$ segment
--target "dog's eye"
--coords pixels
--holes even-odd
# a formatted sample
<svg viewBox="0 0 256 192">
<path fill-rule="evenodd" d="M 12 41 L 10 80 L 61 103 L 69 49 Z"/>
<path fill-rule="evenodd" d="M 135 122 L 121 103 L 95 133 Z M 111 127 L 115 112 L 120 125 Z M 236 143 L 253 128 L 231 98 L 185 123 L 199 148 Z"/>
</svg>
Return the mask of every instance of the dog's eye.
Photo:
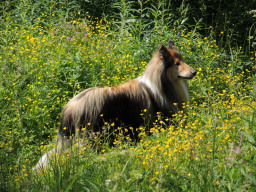
<svg viewBox="0 0 256 192">
<path fill-rule="evenodd" d="M 177 61 L 175 65 L 180 65 L 180 64 L 179 60 L 178 63 Z"/>
</svg>

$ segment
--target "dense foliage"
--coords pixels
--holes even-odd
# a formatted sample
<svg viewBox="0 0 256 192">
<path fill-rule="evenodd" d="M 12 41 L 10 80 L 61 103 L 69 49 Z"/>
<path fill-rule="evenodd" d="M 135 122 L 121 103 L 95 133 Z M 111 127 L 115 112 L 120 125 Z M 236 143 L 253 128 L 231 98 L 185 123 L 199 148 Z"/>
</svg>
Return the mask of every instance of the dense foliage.
<svg viewBox="0 0 256 192">
<path fill-rule="evenodd" d="M 88 1 L 77 0 L 69 1 L 65 0 L 53 1 L 14 0 L 1 2 L 0 45 L 0 127 L 0 191 L 155 191 L 253 191 L 256 186 L 255 170 L 256 150 L 256 123 L 255 26 L 255 13 L 251 9 L 253 1 L 246 3 L 237 1 L 200 1 L 193 3 L 174 1 L 110 1 L 106 0 Z M 171 119 L 158 115 L 158 119 L 150 129 L 153 135 L 147 136 L 144 131 L 144 126 L 140 128 L 141 141 L 136 145 L 123 135 L 122 130 L 116 135 L 115 146 L 111 148 L 96 137 L 93 144 L 85 138 L 74 144 L 72 149 L 61 155 L 52 162 L 52 168 L 41 172 L 33 172 L 32 168 L 43 153 L 54 147 L 58 129 L 60 112 L 69 99 L 84 89 L 98 85 L 112 86 L 137 77 L 143 72 L 145 66 L 160 43 L 166 44 L 169 39 L 174 40 L 179 50 L 184 56 L 185 61 L 198 71 L 198 75 L 189 83 L 191 100 L 187 114 L 177 113 Z M 94 144 L 101 143 L 97 153 Z M 230 11 L 231 7 L 235 7 L 236 12 Z M 240 22 L 235 22 L 238 17 Z"/>
<path fill-rule="evenodd" d="M 0 3 L 1 10 L 0 14 L 5 17 L 12 17 L 15 23 L 23 24 L 28 22 L 33 24 L 38 18 L 43 16 L 47 18 L 47 23 L 60 17 L 66 19 L 84 17 L 87 12 L 94 18 L 105 19 L 113 18 L 121 20 L 123 25 L 129 25 L 130 32 L 135 31 L 141 35 L 144 32 L 151 30 L 157 25 L 165 26 L 178 29 L 177 30 L 186 28 L 190 31 L 195 30 L 206 36 L 212 35 L 217 41 L 217 45 L 228 49 L 231 46 L 239 46 L 243 47 L 247 54 L 253 54 L 255 50 L 256 20 L 255 1 L 229 0 L 205 0 L 193 1 L 185 0 L 181 1 L 175 0 L 128 0 L 123 0 L 119 1 L 115 0 L 43 0 L 39 1 L 31 0 L 7 0 Z M 56 15 L 59 17 L 51 17 Z"/>
</svg>

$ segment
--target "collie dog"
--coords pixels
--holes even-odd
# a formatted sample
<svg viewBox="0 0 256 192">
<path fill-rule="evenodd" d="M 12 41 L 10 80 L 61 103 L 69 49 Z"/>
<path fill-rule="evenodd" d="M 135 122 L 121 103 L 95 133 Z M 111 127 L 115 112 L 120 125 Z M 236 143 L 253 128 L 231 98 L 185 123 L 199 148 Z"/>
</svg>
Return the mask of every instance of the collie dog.
<svg viewBox="0 0 256 192">
<path fill-rule="evenodd" d="M 124 128 L 126 126 L 137 128 L 147 123 L 148 125 L 153 122 L 157 112 L 161 112 L 165 116 L 171 117 L 171 115 L 181 110 L 183 104 L 189 101 L 189 97 L 188 86 L 186 80 L 191 79 L 196 75 L 196 71 L 184 62 L 182 55 L 177 50 L 173 41 L 170 40 L 167 47 L 161 45 L 147 65 L 143 74 L 137 78 L 116 86 L 110 87 L 96 87 L 87 89 L 83 91 L 70 100 L 64 108 L 62 114 L 62 118 L 58 138 L 58 142 L 57 147 L 44 155 L 39 161 L 36 167 L 44 167 L 49 164 L 49 158 L 58 152 L 59 153 L 65 149 L 67 144 L 73 137 L 80 136 L 84 129 L 87 136 L 94 133 L 102 133 L 105 122 L 114 123 L 116 127 Z M 139 115 L 146 110 L 146 118 Z M 137 139 L 136 132 L 133 138 Z"/>
</svg>

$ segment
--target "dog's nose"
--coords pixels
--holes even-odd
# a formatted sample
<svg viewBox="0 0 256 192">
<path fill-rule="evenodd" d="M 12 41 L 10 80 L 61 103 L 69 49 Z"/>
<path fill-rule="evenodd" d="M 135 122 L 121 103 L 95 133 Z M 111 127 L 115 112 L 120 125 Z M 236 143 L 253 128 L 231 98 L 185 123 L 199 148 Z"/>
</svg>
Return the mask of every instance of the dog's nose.
<svg viewBox="0 0 256 192">
<path fill-rule="evenodd" d="M 192 69 L 191 74 L 192 72 L 193 76 L 195 76 L 197 72 L 196 70 Z"/>
</svg>

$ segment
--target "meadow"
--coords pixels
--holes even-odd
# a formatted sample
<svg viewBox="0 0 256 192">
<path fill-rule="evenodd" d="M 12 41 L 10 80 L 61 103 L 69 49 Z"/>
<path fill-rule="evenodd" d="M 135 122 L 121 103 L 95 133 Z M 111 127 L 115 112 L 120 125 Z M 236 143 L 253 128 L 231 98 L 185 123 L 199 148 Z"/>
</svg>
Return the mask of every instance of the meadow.
<svg viewBox="0 0 256 192">
<path fill-rule="evenodd" d="M 128 30 L 121 31 L 117 25 L 121 23 L 115 19 L 106 20 L 91 18 L 87 12 L 84 18 L 77 18 L 44 20 L 45 16 L 37 17 L 33 24 L 26 22 L 22 25 L 13 24 L 6 16 L 0 31 L 0 103 L 1 107 L 0 114 L 0 191 L 254 191 L 256 184 L 256 92 L 255 57 L 245 54 L 241 46 L 231 47 L 228 51 L 218 46 L 213 36 L 203 36 L 194 30 L 155 26 L 152 30 L 138 37 Z M 186 114 L 180 112 L 169 118 L 157 114 L 157 119 L 150 129 L 150 137 L 145 132 L 145 127 L 140 127 L 140 142 L 136 144 L 122 134 L 127 130 L 117 132 L 113 147 L 96 137 L 93 143 L 85 138 L 74 143 L 69 151 L 54 158 L 50 168 L 38 172 L 32 171 L 32 168 L 43 154 L 55 146 L 62 108 L 73 96 L 87 88 L 97 86 L 113 86 L 137 77 L 141 74 L 152 55 L 162 42 L 165 46 L 170 38 L 174 41 L 188 64 L 198 71 L 197 76 L 189 82 L 191 102 L 186 106 L 188 110 Z M 96 144 L 100 145 L 99 150 L 94 149 Z M 56 18 L 55 14 L 51 14 L 50 18 Z M 209 27 L 209 35 L 213 29 Z M 222 31 L 219 36 L 224 35 Z"/>
</svg>

